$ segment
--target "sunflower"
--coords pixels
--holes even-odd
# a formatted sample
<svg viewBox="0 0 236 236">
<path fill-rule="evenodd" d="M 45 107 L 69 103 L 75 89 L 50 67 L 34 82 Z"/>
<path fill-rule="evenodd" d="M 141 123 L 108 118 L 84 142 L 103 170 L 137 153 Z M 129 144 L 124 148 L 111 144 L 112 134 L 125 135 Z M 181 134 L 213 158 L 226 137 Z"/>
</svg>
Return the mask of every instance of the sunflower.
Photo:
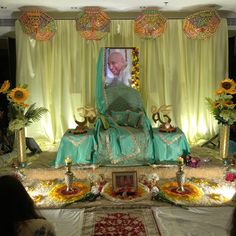
<svg viewBox="0 0 236 236">
<path fill-rule="evenodd" d="M 235 84 L 234 80 L 227 78 L 222 81 L 221 82 L 221 88 L 217 90 L 216 89 L 216 94 L 228 93 L 229 94 L 236 94 L 236 90 L 235 88 L 236 84 Z"/>
<path fill-rule="evenodd" d="M 8 80 L 4 81 L 4 82 L 1 87 L 0 89 L 0 93 L 7 93 L 8 90 L 10 86 L 10 84 Z"/>
<path fill-rule="evenodd" d="M 234 105 L 233 101 L 226 101 L 224 104 L 224 106 L 230 108 L 234 108 L 235 107 L 235 103 Z"/>
<path fill-rule="evenodd" d="M 217 102 L 214 103 L 214 108 L 219 108 L 221 105 L 221 103 L 217 101 Z"/>
<path fill-rule="evenodd" d="M 29 94 L 28 90 L 24 88 L 17 87 L 13 89 L 12 88 L 11 92 L 9 92 L 8 96 L 9 100 L 10 100 L 15 103 L 19 104 L 23 104 L 26 99 L 28 98 Z"/>
</svg>

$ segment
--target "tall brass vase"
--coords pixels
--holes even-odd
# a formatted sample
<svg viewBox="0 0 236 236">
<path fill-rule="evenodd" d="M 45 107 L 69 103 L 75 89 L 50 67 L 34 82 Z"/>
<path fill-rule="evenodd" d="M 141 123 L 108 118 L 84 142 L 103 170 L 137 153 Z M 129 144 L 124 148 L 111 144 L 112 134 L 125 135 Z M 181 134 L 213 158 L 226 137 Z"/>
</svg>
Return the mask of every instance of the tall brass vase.
<svg viewBox="0 0 236 236">
<path fill-rule="evenodd" d="M 15 133 L 15 140 L 17 155 L 17 159 L 21 167 L 25 167 L 26 163 L 26 148 L 25 129 L 23 128 L 19 130 L 16 130 Z"/>
<path fill-rule="evenodd" d="M 220 158 L 225 162 L 227 160 L 228 156 L 229 141 L 230 127 L 229 125 L 221 125 L 220 128 Z"/>
</svg>

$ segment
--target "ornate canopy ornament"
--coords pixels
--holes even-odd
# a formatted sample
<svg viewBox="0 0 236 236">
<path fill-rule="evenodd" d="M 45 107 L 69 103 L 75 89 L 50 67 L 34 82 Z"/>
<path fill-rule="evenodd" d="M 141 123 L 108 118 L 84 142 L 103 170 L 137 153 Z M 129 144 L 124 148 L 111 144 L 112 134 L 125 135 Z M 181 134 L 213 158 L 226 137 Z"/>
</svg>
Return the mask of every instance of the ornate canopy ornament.
<svg viewBox="0 0 236 236">
<path fill-rule="evenodd" d="M 166 26 L 166 22 L 167 22 L 166 18 L 159 13 L 157 8 L 147 8 L 141 12 L 143 13 L 135 19 L 134 26 L 135 33 L 137 33 L 141 38 L 150 39 L 155 38 L 161 35 L 165 30 Z"/>
<path fill-rule="evenodd" d="M 204 10 L 196 13 L 189 16 L 184 19 L 183 28 L 184 33 L 190 38 L 193 39 L 206 39 L 212 36 L 217 30 L 219 26 L 221 20 L 216 10 L 211 9 L 209 10 Z"/>
<path fill-rule="evenodd" d="M 110 28 L 110 19 L 108 15 L 99 7 L 86 7 L 78 16 L 76 20 L 76 28 L 78 32 L 79 30 L 81 37 L 82 37 L 88 40 L 99 40 L 103 38 L 109 30 Z"/>
<path fill-rule="evenodd" d="M 19 20 L 21 24 L 23 32 L 27 34 L 34 39 L 37 40 L 45 41 L 51 39 L 54 35 L 56 31 L 56 25 L 54 19 L 45 13 L 38 9 L 34 10 L 26 11 L 19 17 Z"/>
</svg>

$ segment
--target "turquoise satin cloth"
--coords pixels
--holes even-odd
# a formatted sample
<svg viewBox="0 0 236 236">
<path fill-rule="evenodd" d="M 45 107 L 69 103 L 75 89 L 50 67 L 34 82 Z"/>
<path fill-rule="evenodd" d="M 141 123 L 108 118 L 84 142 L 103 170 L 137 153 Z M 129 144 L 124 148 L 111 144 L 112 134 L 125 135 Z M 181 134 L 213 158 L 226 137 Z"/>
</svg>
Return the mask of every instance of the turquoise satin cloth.
<svg viewBox="0 0 236 236">
<path fill-rule="evenodd" d="M 128 166 L 147 165 L 157 163 L 164 161 L 172 161 L 176 162 L 178 156 L 184 156 L 190 153 L 189 147 L 185 136 L 182 131 L 178 129 L 172 133 L 160 133 L 157 129 L 153 129 L 145 111 L 140 93 L 136 90 L 128 86 L 122 85 L 118 85 L 113 87 L 105 88 L 105 79 L 104 66 L 105 50 L 101 48 L 97 65 L 96 90 L 96 98 L 97 118 L 95 128 L 84 134 L 73 135 L 67 131 L 62 138 L 55 162 L 56 167 L 62 166 L 66 157 L 71 157 L 73 164 L 95 164 L 107 166 Z M 118 118 L 116 117 L 118 113 Z"/>
<path fill-rule="evenodd" d="M 88 133 L 82 134 L 71 134 L 69 129 L 63 136 L 60 143 L 55 162 L 54 163 L 55 167 L 57 168 L 65 165 L 65 158 L 68 157 L 72 159 L 72 163 L 75 164 L 92 164 L 93 162 L 93 155 L 94 151 L 96 148 L 96 143 L 94 137 L 94 130 L 92 129 L 87 132 Z"/>
<path fill-rule="evenodd" d="M 151 164 L 155 162 L 153 150 L 152 133 L 151 125 L 143 107 L 142 99 L 138 91 L 128 86 L 123 85 L 119 85 L 105 89 L 105 73 L 104 68 L 105 49 L 101 49 L 97 65 L 96 92 L 96 106 L 99 114 L 95 129 L 95 136 L 97 144 L 97 149 L 94 155 L 94 163 L 102 165 L 117 165 L 122 166 L 133 165 L 131 166 L 140 165 Z M 136 114 L 140 114 L 140 123 L 137 127 L 131 124 L 121 124 L 117 122 L 111 112 L 120 112 Z M 108 126 L 104 125 L 104 121 Z"/>
<path fill-rule="evenodd" d="M 153 128 L 154 140 L 153 139 L 154 145 L 154 149 L 155 161 L 156 163 L 161 162 L 170 162 L 177 161 L 178 156 L 185 156 L 189 154 L 190 152 L 189 144 L 188 143 L 186 137 L 182 131 L 178 128 L 177 128 L 175 132 L 170 133 L 162 132 L 159 131 L 158 128 Z"/>
</svg>

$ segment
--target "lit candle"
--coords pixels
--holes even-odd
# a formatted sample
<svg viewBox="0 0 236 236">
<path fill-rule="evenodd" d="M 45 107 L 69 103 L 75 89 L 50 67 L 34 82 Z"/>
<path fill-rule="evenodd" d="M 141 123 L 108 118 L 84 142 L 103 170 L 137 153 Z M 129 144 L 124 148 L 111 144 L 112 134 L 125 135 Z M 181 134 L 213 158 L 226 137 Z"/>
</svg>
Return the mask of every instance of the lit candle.
<svg viewBox="0 0 236 236">
<path fill-rule="evenodd" d="M 66 165 L 68 165 L 72 163 L 72 160 L 68 157 L 66 157 L 65 161 Z"/>
<path fill-rule="evenodd" d="M 184 160 L 180 155 L 178 158 L 178 164 L 183 164 Z"/>
</svg>

